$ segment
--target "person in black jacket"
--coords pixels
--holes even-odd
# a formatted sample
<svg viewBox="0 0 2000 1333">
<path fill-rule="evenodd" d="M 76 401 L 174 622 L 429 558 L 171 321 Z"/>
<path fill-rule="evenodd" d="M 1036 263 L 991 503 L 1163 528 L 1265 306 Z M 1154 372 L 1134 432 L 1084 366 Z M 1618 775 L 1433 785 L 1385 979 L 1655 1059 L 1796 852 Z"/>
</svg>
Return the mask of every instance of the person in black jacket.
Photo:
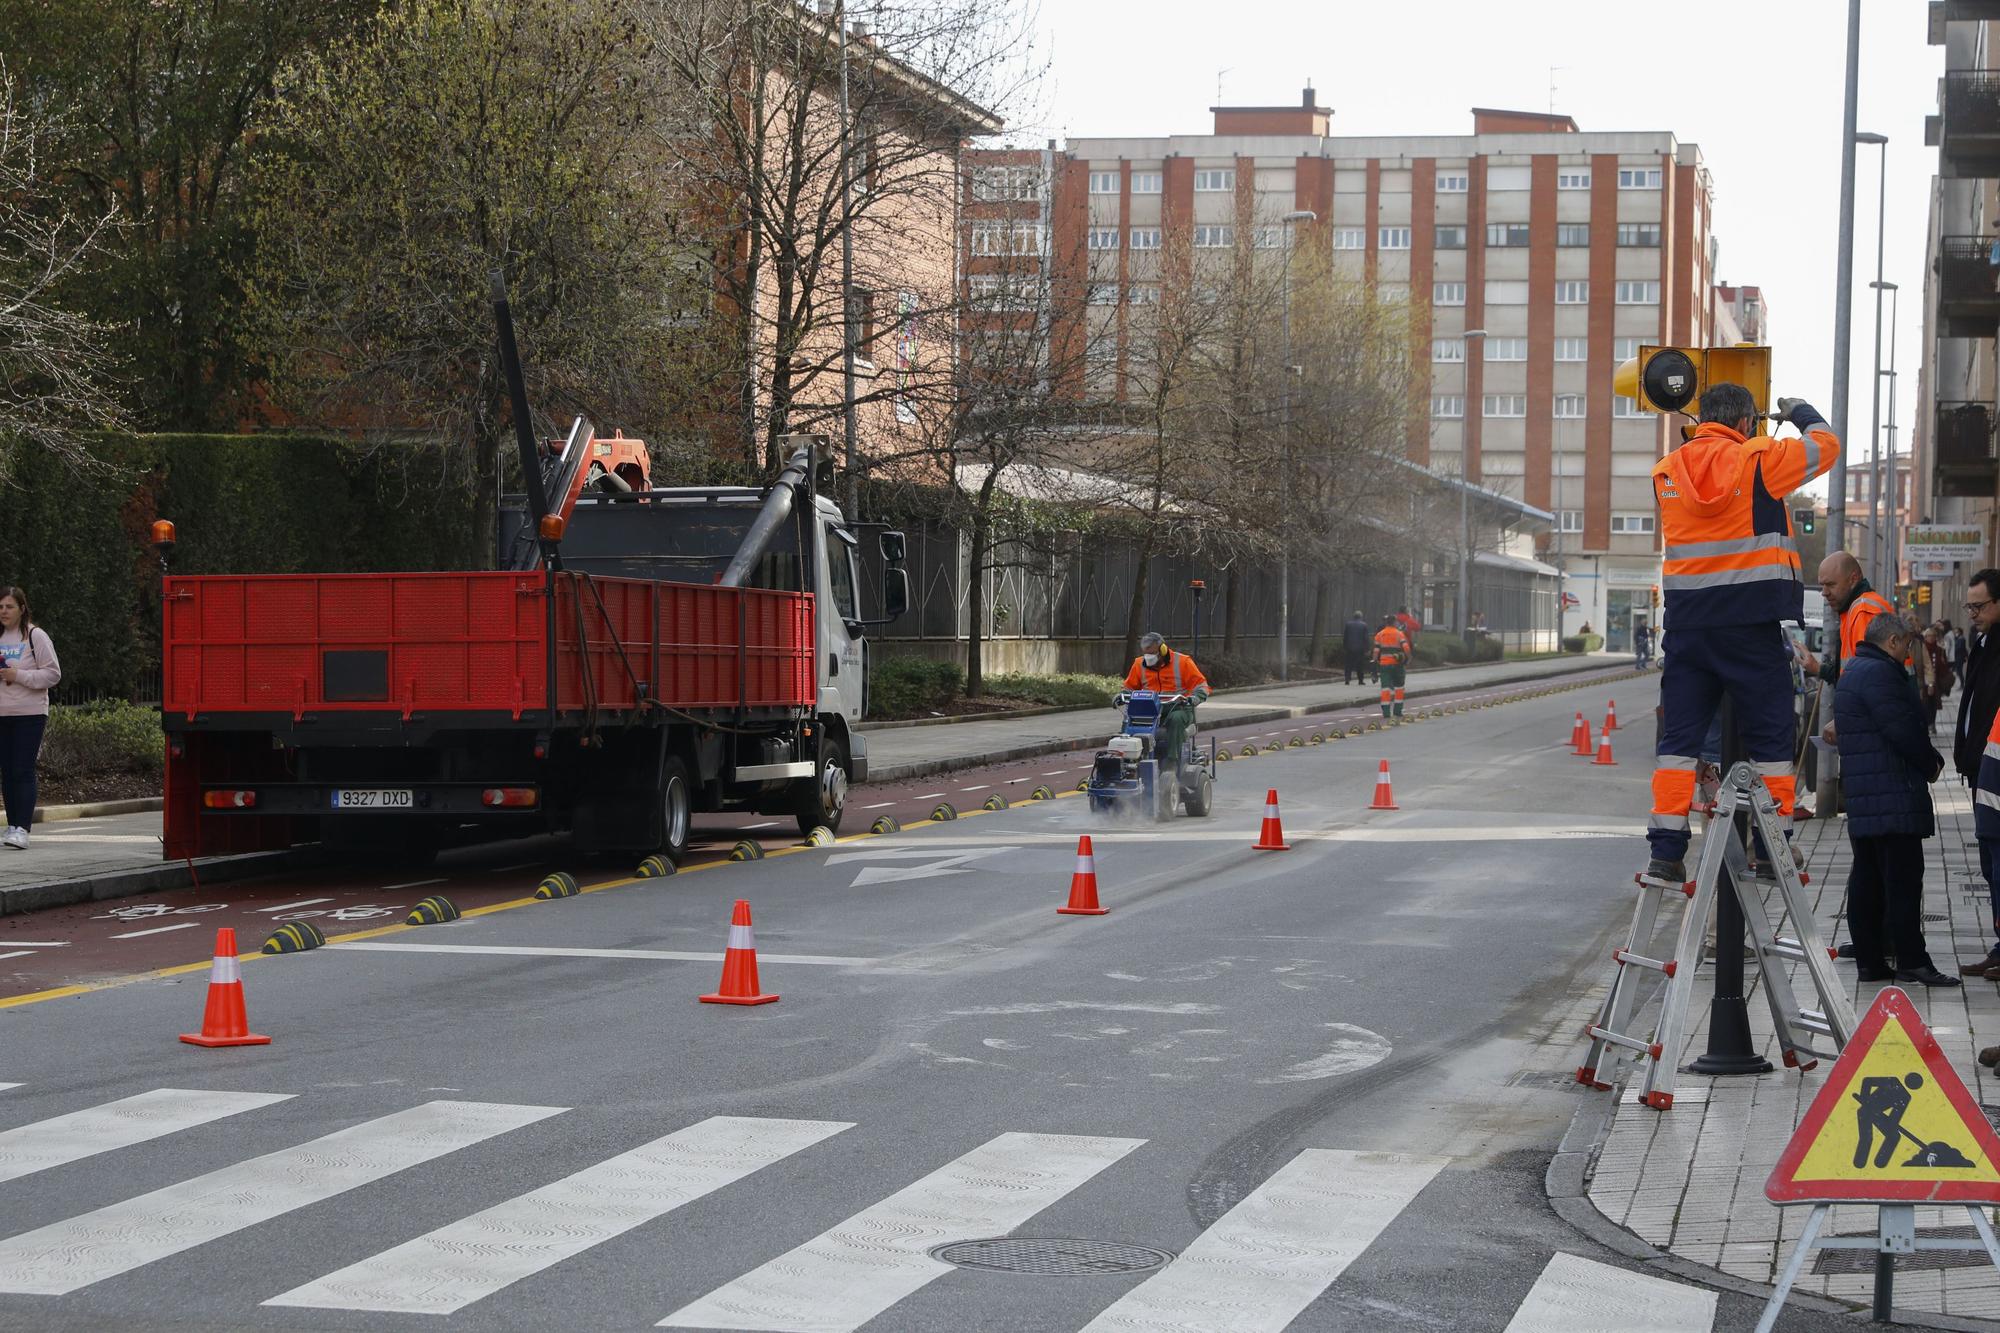
<svg viewBox="0 0 2000 1333">
<path fill-rule="evenodd" d="M 1913 628 L 1900 614 L 1884 611 L 1871 619 L 1852 659 L 1843 665 L 1835 696 L 1835 716 L 1848 830 L 1853 856 L 1847 887 L 1849 923 L 1861 982 L 1897 981 L 1935 987 L 1960 985 L 1959 979 L 1936 970 L 1927 951 L 1922 926 L 1923 840 L 1936 832 L 1928 785 L 1944 770 L 1944 760 L 1928 740 L 1928 726 L 1912 682 L 1901 664 L 1917 639 Z M 1886 963 L 1889 954 L 1897 961 L 1893 971 Z"/>
<path fill-rule="evenodd" d="M 1963 687 L 1953 734 L 1953 766 L 1968 785 L 1976 786 L 1987 737 L 2000 706 L 2000 632 L 2000 569 L 1986 568 L 1970 576 L 1964 608 L 1969 619 L 1965 631 L 1970 650 L 1960 674 Z M 1986 842 L 1980 843 L 1982 874 L 1989 884 L 1997 937 L 1985 957 L 1960 965 L 1960 975 L 2000 978 L 2000 888 L 1995 887 L 1995 869 Z"/>
<path fill-rule="evenodd" d="M 1366 681 L 1370 649 L 1372 645 L 1372 633 L 1360 610 L 1355 610 L 1343 624 L 1343 684 L 1352 683 L 1356 680 Z"/>
</svg>

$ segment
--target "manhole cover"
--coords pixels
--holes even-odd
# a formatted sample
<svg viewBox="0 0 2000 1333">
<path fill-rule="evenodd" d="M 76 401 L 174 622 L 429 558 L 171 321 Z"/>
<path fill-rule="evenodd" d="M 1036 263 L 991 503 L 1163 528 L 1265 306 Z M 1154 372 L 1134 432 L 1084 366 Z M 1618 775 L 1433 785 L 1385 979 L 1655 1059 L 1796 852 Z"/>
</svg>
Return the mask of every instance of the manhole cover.
<svg viewBox="0 0 2000 1333">
<path fill-rule="evenodd" d="M 1971 1250 L 1920 1250 L 1914 1254 L 1896 1256 L 1896 1267 L 1899 1272 L 1984 1267 L 1990 1262 L 1983 1250 L 1976 1248 Z M 1817 1274 L 1873 1273 L 1875 1266 L 1875 1251 L 1843 1249 L 1818 1251 L 1812 1271 Z M 1925 1238 L 1976 1240 L 1979 1234 L 1972 1226 L 1924 1228 L 1920 1234 Z M 1851 1233 L 1854 1238 L 1875 1239 L 1875 1232 Z"/>
<path fill-rule="evenodd" d="M 953 1242 L 931 1249 L 931 1257 L 958 1267 L 983 1271 L 1058 1276 L 1079 1276 L 1134 1273 L 1156 1269 L 1171 1261 L 1174 1255 L 1148 1247 L 1107 1241 L 1069 1238 L 1007 1237 Z"/>
<path fill-rule="evenodd" d="M 1926 922 L 1944 922 L 1950 919 L 1948 914 L 1929 912 L 1922 913 L 1922 919 Z"/>
</svg>

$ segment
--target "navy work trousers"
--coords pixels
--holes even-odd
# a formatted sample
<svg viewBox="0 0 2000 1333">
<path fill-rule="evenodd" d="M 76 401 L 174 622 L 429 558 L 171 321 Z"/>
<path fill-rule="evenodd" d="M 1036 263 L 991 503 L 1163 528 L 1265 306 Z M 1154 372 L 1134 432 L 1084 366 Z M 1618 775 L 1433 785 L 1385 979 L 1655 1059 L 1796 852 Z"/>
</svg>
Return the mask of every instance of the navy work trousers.
<svg viewBox="0 0 2000 1333">
<path fill-rule="evenodd" d="M 1690 840 L 1688 813 L 1694 795 L 1696 771 L 1706 737 L 1725 696 L 1732 700 L 1738 733 L 1750 760 L 1764 780 L 1780 810 L 1789 814 L 1793 796 L 1792 768 L 1795 722 L 1789 646 L 1778 623 L 1666 630 L 1661 691 L 1662 718 L 1653 783 L 1654 807 L 1647 834 L 1653 858 L 1682 861 Z"/>
</svg>

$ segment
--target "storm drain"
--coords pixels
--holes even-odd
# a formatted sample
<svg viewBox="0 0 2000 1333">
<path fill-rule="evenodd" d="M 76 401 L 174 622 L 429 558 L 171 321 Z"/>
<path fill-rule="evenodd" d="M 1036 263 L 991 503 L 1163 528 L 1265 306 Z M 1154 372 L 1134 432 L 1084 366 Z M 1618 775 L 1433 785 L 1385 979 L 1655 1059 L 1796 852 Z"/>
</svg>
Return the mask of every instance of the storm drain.
<svg viewBox="0 0 2000 1333">
<path fill-rule="evenodd" d="M 930 1250 L 931 1258 L 971 1270 L 1053 1276 L 1084 1276 L 1141 1273 L 1162 1267 L 1173 1259 L 1173 1254 L 1144 1246 L 1089 1239 L 1029 1237 L 1005 1237 L 952 1242 Z"/>
<path fill-rule="evenodd" d="M 1915 1254 L 1895 1256 L 1897 1272 L 1985 1267 L 1991 1262 L 1982 1249 L 1968 1250 L 1919 1250 Z M 1842 1249 L 1818 1251 L 1813 1268 L 1814 1274 L 1842 1274 L 1873 1273 L 1875 1265 L 1875 1251 Z M 1978 1239 L 1977 1230 L 1970 1226 L 1923 1228 L 1920 1234 L 1923 1238 Z M 1876 1232 L 1851 1233 L 1854 1238 L 1875 1239 Z"/>
</svg>

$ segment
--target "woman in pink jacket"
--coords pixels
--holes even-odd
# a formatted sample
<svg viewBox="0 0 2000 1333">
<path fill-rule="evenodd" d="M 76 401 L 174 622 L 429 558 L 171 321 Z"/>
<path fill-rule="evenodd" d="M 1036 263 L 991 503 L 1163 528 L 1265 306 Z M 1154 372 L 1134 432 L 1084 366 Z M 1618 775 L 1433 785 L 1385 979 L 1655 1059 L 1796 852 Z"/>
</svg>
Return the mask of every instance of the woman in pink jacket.
<svg viewBox="0 0 2000 1333">
<path fill-rule="evenodd" d="M 61 680 L 61 668 L 52 642 L 46 632 L 32 623 L 28 599 L 20 587 L 0 587 L 0 793 L 3 797 L 7 827 L 0 835 L 0 847 L 25 850 L 29 845 L 37 795 L 36 764 L 48 718 L 50 690 Z"/>
</svg>

